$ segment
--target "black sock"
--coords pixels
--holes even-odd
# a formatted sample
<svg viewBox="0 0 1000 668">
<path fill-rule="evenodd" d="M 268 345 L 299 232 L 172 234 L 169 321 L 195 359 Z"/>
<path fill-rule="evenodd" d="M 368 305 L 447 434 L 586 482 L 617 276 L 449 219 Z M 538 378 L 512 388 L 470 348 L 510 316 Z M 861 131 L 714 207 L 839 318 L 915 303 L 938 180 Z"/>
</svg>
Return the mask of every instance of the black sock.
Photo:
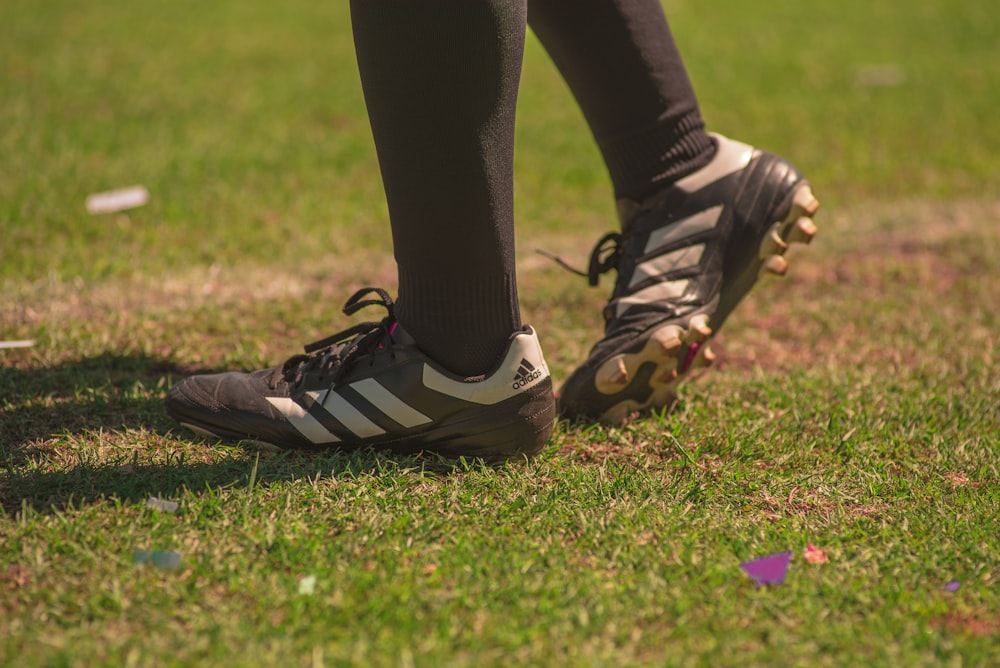
<svg viewBox="0 0 1000 668">
<path fill-rule="evenodd" d="M 526 0 L 352 0 L 351 9 L 358 63 L 387 198 L 399 278 L 396 317 L 429 356 L 459 374 L 472 375 L 490 370 L 511 334 L 521 326 L 516 290 L 513 220 L 513 170 L 514 118 L 526 27 Z"/>
<path fill-rule="evenodd" d="M 696 97 L 658 0 L 530 0 L 529 23 L 569 85 L 588 122 L 609 169 L 616 197 L 639 199 L 707 164 L 714 154 L 714 143 L 706 133 Z"/>
</svg>

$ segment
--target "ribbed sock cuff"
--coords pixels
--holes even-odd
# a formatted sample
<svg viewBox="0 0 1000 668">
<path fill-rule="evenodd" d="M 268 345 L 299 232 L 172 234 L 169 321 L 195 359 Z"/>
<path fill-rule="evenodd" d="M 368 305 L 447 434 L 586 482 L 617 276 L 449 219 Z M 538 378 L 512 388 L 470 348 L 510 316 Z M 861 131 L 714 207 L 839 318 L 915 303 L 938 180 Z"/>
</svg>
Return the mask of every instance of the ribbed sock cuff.
<svg viewBox="0 0 1000 668">
<path fill-rule="evenodd" d="M 428 276 L 425 270 L 405 270 L 401 267 L 399 271 L 399 294 L 395 309 L 397 319 L 425 353 L 446 368 L 460 375 L 471 376 L 488 372 L 496 363 L 511 334 L 522 327 L 517 297 L 515 276 L 511 274 L 495 279 L 469 275 L 458 280 Z"/>
<path fill-rule="evenodd" d="M 700 113 L 693 111 L 681 117 L 662 120 L 651 126 L 629 135 L 597 139 L 612 179 L 616 198 L 641 199 L 655 191 L 671 184 L 708 164 L 714 155 L 715 146 L 710 136 L 706 133 Z"/>
</svg>

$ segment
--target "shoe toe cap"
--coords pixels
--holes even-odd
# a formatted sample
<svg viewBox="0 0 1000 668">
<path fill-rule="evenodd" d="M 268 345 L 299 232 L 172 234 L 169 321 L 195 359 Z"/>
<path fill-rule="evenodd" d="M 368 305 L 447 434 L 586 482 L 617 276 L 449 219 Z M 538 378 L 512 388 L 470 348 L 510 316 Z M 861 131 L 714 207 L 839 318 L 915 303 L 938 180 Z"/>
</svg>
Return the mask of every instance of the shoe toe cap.
<svg viewBox="0 0 1000 668">
<path fill-rule="evenodd" d="M 228 372 L 217 374 L 192 376 L 179 382 L 170 389 L 166 398 L 167 406 L 181 411 L 190 410 L 215 413 L 247 410 L 259 412 L 269 406 L 265 398 L 266 388 L 259 379 L 250 374 Z"/>
</svg>

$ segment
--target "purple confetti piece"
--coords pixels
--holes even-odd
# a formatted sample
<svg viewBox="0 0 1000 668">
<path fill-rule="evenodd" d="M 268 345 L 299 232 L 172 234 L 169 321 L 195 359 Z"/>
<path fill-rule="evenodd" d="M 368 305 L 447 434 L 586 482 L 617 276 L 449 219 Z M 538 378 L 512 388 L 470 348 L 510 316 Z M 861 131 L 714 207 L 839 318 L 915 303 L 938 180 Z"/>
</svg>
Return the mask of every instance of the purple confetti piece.
<svg viewBox="0 0 1000 668">
<path fill-rule="evenodd" d="M 740 567 L 760 586 L 776 584 L 782 584 L 786 576 L 791 557 L 792 550 L 741 563 Z"/>
<path fill-rule="evenodd" d="M 956 580 L 952 580 L 945 585 L 945 589 L 950 592 L 955 592 L 959 590 L 960 586 L 960 582 Z"/>
</svg>

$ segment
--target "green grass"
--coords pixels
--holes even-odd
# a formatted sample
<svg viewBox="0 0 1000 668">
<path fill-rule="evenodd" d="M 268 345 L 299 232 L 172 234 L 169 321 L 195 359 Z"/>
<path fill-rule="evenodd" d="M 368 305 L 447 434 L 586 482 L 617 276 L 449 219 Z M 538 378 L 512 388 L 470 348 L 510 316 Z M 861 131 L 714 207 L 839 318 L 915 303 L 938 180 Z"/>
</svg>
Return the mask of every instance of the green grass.
<svg viewBox="0 0 1000 668">
<path fill-rule="evenodd" d="M 1000 662 L 1000 375 L 997 370 L 1000 245 L 1000 126 L 994 121 L 1000 97 L 1000 10 L 981 2 L 849 2 L 823 7 L 797 3 L 665 3 L 711 127 L 789 155 L 811 177 L 824 204 L 816 246 L 792 253 L 790 275 L 751 296 L 716 340 L 721 366 L 689 385 L 675 410 L 618 429 L 561 423 L 541 457 L 500 467 L 381 455 L 272 453 L 199 441 L 167 419 L 161 401 L 171 383 L 191 371 L 270 365 L 349 322 L 336 309 L 357 286 L 395 284 L 385 208 L 353 58 L 346 3 L 34 3 L 16 0 L 0 8 L 0 340 L 36 338 L 32 349 L 0 351 L 0 665 L 994 665 Z M 582 118 L 537 42 L 529 40 L 518 120 L 517 186 L 522 310 L 541 333 L 553 375 L 564 379 L 597 337 L 604 290 L 593 290 L 532 253 L 537 246 L 575 259 L 613 223 L 607 180 Z M 150 205 L 121 215 L 91 217 L 83 208 L 88 193 L 136 183 L 151 189 Z M 789 578 L 780 586 L 758 589 L 738 568 L 745 559 L 793 549 Z M 132 563 L 135 550 L 178 551 L 177 571 Z M 150 495 L 180 503 L 172 515 L 145 507 Z M 804 562 L 808 542 L 828 552 L 829 564 Z M 310 576 L 316 591 L 299 593 Z"/>
</svg>

